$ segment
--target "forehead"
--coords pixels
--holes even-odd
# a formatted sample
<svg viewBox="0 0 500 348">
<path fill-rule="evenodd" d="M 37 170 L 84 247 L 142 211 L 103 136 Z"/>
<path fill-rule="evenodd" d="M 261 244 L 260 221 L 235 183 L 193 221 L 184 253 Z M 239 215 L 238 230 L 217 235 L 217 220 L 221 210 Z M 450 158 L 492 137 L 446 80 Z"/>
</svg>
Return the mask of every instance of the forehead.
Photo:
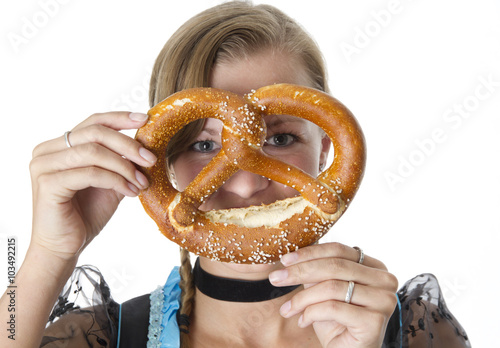
<svg viewBox="0 0 500 348">
<path fill-rule="evenodd" d="M 211 72 L 210 83 L 211 87 L 223 89 L 241 95 L 248 93 L 253 89 L 255 90 L 261 87 L 279 83 L 286 83 L 309 86 L 312 87 L 311 79 L 307 74 L 305 66 L 294 56 L 270 50 L 266 50 L 243 58 L 220 62 L 215 64 Z"/>
</svg>

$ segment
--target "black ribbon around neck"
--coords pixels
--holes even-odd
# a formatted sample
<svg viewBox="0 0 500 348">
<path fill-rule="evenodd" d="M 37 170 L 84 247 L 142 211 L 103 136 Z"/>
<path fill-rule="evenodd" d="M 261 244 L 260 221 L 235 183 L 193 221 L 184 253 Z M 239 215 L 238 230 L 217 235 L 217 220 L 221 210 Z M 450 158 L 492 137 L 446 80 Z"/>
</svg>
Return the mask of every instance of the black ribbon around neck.
<svg viewBox="0 0 500 348">
<path fill-rule="evenodd" d="M 268 279 L 255 281 L 232 279 L 216 276 L 208 273 L 201 268 L 199 258 L 197 258 L 193 272 L 195 285 L 202 293 L 211 298 L 223 301 L 236 302 L 258 302 L 270 300 L 283 296 L 296 289 L 299 285 L 282 287 L 276 287 L 271 284 Z"/>
</svg>

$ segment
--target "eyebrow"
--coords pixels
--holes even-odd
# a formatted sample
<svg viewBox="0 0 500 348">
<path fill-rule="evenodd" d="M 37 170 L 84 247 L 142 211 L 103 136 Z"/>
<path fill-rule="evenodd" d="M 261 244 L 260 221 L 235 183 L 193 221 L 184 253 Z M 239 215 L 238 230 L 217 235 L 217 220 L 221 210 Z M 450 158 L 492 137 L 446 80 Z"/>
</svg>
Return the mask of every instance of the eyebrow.
<svg viewBox="0 0 500 348">
<path fill-rule="evenodd" d="M 277 126 L 284 123 L 295 122 L 303 122 L 303 119 L 298 117 L 285 117 L 287 118 L 279 117 L 273 117 L 271 121 L 270 122 L 266 122 L 266 126 L 268 127 L 272 127 Z M 271 115 L 274 116 L 289 116 L 287 115 Z"/>
<path fill-rule="evenodd" d="M 221 132 L 218 130 L 211 128 L 203 128 L 200 133 L 200 134 L 205 132 L 212 136 L 217 136 L 221 135 Z"/>
</svg>

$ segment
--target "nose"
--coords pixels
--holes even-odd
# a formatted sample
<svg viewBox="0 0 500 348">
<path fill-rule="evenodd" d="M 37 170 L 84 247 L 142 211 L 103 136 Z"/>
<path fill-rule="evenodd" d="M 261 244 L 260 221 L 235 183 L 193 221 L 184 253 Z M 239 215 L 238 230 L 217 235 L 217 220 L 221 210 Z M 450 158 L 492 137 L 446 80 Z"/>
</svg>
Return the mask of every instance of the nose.
<svg viewBox="0 0 500 348">
<path fill-rule="evenodd" d="M 233 193 L 245 199 L 252 197 L 256 193 L 265 189 L 269 185 L 270 181 L 269 179 L 257 174 L 242 170 L 240 170 L 231 177 L 230 177 L 222 187 L 223 190 Z"/>
</svg>

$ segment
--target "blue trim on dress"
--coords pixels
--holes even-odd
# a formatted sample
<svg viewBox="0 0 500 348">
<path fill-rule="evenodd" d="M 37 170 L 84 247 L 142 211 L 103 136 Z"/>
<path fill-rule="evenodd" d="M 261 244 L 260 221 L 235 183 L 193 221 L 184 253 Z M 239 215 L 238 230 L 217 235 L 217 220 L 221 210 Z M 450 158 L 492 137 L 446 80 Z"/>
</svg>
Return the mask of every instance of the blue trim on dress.
<svg viewBox="0 0 500 348">
<path fill-rule="evenodd" d="M 180 280 L 179 267 L 174 267 L 169 276 L 164 286 L 157 289 L 151 293 L 150 300 L 150 310 L 148 336 L 147 348 L 178 348 L 180 345 L 180 333 L 177 321 L 177 313 L 180 307 L 181 291 L 179 285 Z"/>
</svg>

